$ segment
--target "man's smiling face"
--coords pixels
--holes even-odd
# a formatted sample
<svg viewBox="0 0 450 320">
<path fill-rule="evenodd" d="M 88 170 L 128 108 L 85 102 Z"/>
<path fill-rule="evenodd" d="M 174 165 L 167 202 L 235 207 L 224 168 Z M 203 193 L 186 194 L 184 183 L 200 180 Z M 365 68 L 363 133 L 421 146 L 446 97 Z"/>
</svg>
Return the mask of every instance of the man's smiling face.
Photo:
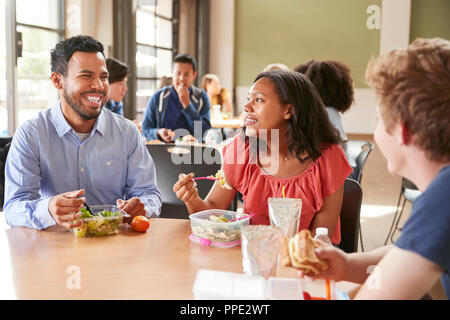
<svg viewBox="0 0 450 320">
<path fill-rule="evenodd" d="M 107 102 L 109 86 L 108 77 L 108 73 L 104 56 L 99 52 L 85 52 L 77 51 L 72 56 L 67 65 L 67 76 L 63 78 L 63 90 L 64 98 L 67 103 L 79 116 L 85 120 L 91 120 L 98 117 L 103 107 Z"/>
</svg>

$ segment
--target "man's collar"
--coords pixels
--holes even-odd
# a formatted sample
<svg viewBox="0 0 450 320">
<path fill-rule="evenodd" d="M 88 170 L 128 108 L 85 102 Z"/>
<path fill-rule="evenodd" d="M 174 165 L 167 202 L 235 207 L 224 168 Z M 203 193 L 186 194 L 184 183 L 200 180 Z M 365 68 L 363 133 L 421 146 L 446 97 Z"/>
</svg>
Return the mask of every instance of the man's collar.
<svg viewBox="0 0 450 320">
<path fill-rule="evenodd" d="M 58 137 L 62 137 L 68 132 L 73 129 L 64 116 L 61 106 L 61 102 L 59 101 L 56 106 L 51 109 L 51 115 L 52 121 L 57 131 Z M 104 135 L 106 130 L 106 126 L 105 111 L 102 109 L 101 113 L 96 120 L 93 127 L 93 131 L 97 130 L 100 134 Z"/>
<path fill-rule="evenodd" d="M 102 135 L 104 135 L 106 131 L 106 115 L 105 106 L 103 106 L 103 107 L 100 114 L 96 120 L 94 124 L 93 131 L 96 130 Z"/>
<path fill-rule="evenodd" d="M 58 136 L 58 137 L 62 137 L 63 136 L 73 128 L 70 125 L 67 121 L 62 112 L 61 106 L 61 102 L 59 101 L 56 106 L 54 106 L 51 110 L 51 116 L 54 127 L 55 126 Z"/>
</svg>

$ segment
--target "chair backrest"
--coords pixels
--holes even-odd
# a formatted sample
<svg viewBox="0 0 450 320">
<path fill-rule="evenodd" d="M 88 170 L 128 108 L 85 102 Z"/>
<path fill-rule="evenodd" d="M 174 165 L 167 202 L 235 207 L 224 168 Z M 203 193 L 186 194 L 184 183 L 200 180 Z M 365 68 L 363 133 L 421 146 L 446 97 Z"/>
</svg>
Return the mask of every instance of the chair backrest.
<svg viewBox="0 0 450 320">
<path fill-rule="evenodd" d="M 147 148 L 155 163 L 158 187 L 161 193 L 163 202 L 160 217 L 188 219 L 189 215 L 186 206 L 182 201 L 178 199 L 173 191 L 174 184 L 178 181 L 178 177 L 181 172 L 187 174 L 193 172 L 196 177 L 204 176 L 215 175 L 221 167 L 221 156 L 219 151 L 214 148 L 200 146 L 178 145 L 169 144 L 161 145 L 147 145 Z M 214 182 L 210 180 L 197 181 L 197 188 L 200 196 L 203 200 L 210 190 Z"/>
<path fill-rule="evenodd" d="M 362 201 L 362 190 L 360 184 L 355 180 L 347 178 L 344 185 L 344 193 L 342 206 L 340 214 L 341 230 L 341 243 L 338 245 L 341 249 L 348 253 L 357 251 L 358 245 L 358 237 L 360 225 L 360 213 Z"/>
<path fill-rule="evenodd" d="M 362 175 L 362 171 L 368 157 L 371 152 L 374 148 L 374 144 L 368 141 L 352 140 L 347 140 L 343 145 L 344 150 L 350 165 L 351 165 L 354 170 L 350 177 L 355 180 L 359 183 L 361 183 Z"/>
<path fill-rule="evenodd" d="M 407 179 L 406 178 L 402 178 L 402 187 L 405 191 L 407 189 L 414 190 L 419 190 L 418 188 L 414 183 Z"/>
<path fill-rule="evenodd" d="M 4 200 L 4 196 L 5 178 L 4 173 L 6 161 L 7 156 L 12 139 L 12 137 L 0 137 L 0 211 L 4 210 L 3 209 Z"/>
<path fill-rule="evenodd" d="M 411 203 L 414 203 L 415 201 L 422 193 L 415 184 L 411 181 L 405 178 L 402 178 L 402 182 L 401 193 L 405 199 Z"/>
</svg>

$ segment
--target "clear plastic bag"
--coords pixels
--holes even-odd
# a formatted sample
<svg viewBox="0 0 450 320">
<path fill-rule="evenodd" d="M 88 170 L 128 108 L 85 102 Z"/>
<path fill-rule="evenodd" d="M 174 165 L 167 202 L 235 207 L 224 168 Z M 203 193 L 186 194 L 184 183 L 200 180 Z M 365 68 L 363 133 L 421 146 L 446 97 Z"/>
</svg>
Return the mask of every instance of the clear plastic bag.
<svg viewBox="0 0 450 320">
<path fill-rule="evenodd" d="M 269 216 L 271 225 L 279 227 L 282 229 L 284 236 L 289 237 L 293 237 L 298 231 L 300 223 L 301 212 L 302 206 L 302 199 L 284 198 L 269 198 L 268 200 Z"/>
<path fill-rule="evenodd" d="M 281 228 L 273 226 L 257 225 L 250 225 L 241 227 L 241 243 L 243 263 L 243 271 L 247 274 L 257 276 L 262 276 L 266 278 L 277 275 L 276 274 L 278 262 L 279 250 L 283 235 Z"/>
</svg>

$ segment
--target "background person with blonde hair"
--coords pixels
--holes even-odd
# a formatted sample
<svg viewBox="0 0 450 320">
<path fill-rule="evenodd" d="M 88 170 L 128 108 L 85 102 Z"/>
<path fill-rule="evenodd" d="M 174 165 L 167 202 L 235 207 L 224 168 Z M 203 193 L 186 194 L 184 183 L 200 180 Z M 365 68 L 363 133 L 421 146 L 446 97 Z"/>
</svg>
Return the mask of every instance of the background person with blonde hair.
<svg viewBox="0 0 450 320">
<path fill-rule="evenodd" d="M 205 90 L 207 94 L 210 101 L 211 106 L 217 105 L 221 105 L 221 111 L 230 113 L 231 117 L 233 114 L 233 106 L 230 100 L 230 97 L 227 89 L 222 87 L 220 83 L 220 80 L 217 75 L 213 74 L 207 74 L 203 76 L 201 86 L 203 90 Z"/>
</svg>

